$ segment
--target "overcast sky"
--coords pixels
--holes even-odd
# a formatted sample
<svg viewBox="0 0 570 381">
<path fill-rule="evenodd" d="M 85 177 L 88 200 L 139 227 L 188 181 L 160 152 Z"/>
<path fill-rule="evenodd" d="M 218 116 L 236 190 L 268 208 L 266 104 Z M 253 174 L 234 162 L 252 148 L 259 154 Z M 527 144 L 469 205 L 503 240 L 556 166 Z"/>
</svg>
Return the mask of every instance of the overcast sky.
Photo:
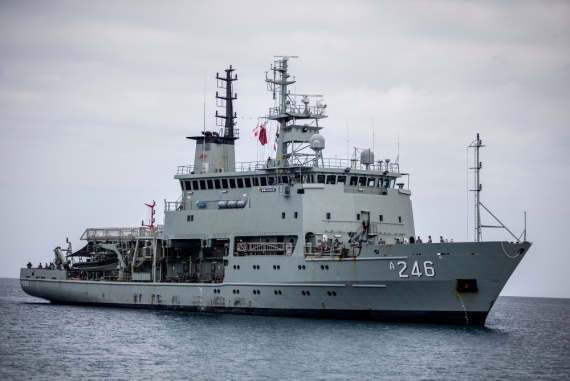
<svg viewBox="0 0 570 381">
<path fill-rule="evenodd" d="M 173 178 L 178 165 L 193 164 L 194 142 L 185 138 L 199 134 L 203 127 L 215 131 L 215 75 L 233 64 L 239 79 L 235 84 L 237 121 L 240 132 L 236 153 L 238 162 L 265 158 L 251 132 L 273 103 L 264 81 L 275 55 L 297 55 L 290 63 L 295 93 L 322 94 L 329 118 L 324 120 L 325 156 L 344 158 L 355 148 L 373 148 L 377 158 L 399 158 L 401 172 L 409 173 L 417 235 L 443 236 L 458 241 L 473 240 L 472 174 L 467 171 L 474 161 L 467 147 L 480 132 L 485 148 L 481 149 L 483 202 L 517 237 L 524 231 L 524 212 L 527 211 L 527 240 L 535 243 L 503 291 L 503 295 L 570 297 L 569 205 L 570 125 L 570 2 L 557 1 L 207 1 L 90 1 L 0 1 L 0 190 L 1 222 L 0 277 L 18 277 L 21 265 L 51 261 L 53 248 L 69 238 L 77 250 L 81 245 L 79 238 L 86 227 L 137 226 L 149 217 L 144 203 L 157 200 L 161 224 L 164 201 L 176 201 L 181 189 Z M 513 240 L 505 230 L 485 230 L 484 239 Z M 483 215 L 485 224 L 496 225 L 489 215 Z"/>
</svg>

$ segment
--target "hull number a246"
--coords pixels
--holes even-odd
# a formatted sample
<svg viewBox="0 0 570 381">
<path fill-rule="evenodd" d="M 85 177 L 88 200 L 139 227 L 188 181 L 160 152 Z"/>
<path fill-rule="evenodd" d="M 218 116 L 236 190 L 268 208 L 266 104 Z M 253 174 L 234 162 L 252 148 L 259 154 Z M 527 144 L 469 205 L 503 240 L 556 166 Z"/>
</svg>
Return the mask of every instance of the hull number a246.
<svg viewBox="0 0 570 381">
<path fill-rule="evenodd" d="M 395 265 L 394 262 L 390 262 L 390 270 L 398 270 L 400 278 L 408 278 L 412 276 L 420 277 L 424 275 L 428 277 L 435 277 L 435 271 L 432 261 L 424 261 L 422 265 L 421 262 L 415 261 L 414 262 L 410 269 L 407 263 L 403 261 L 399 261 Z"/>
</svg>

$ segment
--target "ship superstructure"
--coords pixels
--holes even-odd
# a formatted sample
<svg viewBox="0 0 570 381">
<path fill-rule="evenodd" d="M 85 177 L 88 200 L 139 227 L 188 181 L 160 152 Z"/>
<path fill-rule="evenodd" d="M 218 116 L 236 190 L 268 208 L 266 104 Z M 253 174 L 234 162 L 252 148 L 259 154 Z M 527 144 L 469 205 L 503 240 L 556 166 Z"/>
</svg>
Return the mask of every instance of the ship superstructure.
<svg viewBox="0 0 570 381">
<path fill-rule="evenodd" d="M 233 82 L 237 79 L 232 66 L 216 78 L 224 93 L 215 97 L 226 112 L 215 115 L 221 122 L 219 132 L 207 131 L 189 138 L 196 142 L 194 165 L 179 166 L 175 177 L 181 188 L 179 200 L 165 202 L 164 227 L 155 227 L 153 221 L 141 228 L 88 228 L 82 238 L 88 244 L 79 251 L 58 248 L 51 268 L 22 268 L 21 273 L 22 288 L 29 294 L 58 303 L 66 303 L 249 314 L 404 321 L 481 325 L 504 285 L 530 246 L 529 242 L 416 243 L 410 191 L 404 187 L 398 163 L 375 159 L 372 150 L 361 150 L 351 159 L 329 159 L 324 156 L 325 138 L 321 133 L 326 107 L 319 96 L 292 94 L 289 89 L 294 82 L 289 73 L 289 57 L 278 57 L 266 78 L 267 87 L 278 102 L 267 114 L 267 120 L 277 122 L 276 157 L 256 162 L 235 162 L 235 145 L 240 133 L 235 127 Z M 83 262 L 73 261 L 75 257 L 84 258 Z"/>
</svg>

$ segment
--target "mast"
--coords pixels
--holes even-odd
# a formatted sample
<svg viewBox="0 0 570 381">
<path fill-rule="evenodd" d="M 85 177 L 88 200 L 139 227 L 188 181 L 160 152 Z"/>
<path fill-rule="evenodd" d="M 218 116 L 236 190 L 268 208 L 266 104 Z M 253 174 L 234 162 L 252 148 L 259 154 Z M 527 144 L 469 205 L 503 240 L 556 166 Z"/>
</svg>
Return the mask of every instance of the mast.
<svg viewBox="0 0 570 381">
<path fill-rule="evenodd" d="M 322 97 L 321 95 L 291 94 L 288 89 L 289 85 L 294 84 L 296 80 L 291 80 L 288 71 L 288 62 L 290 58 L 299 58 L 296 56 L 274 56 L 281 58 L 272 64 L 273 79 L 266 74 L 267 89 L 273 93 L 273 98 L 279 101 L 278 106 L 270 108 L 267 119 L 278 121 L 278 142 L 276 151 L 276 165 L 281 166 L 288 166 L 305 165 L 311 160 L 316 167 L 320 157 L 322 161 L 321 151 L 324 147 L 324 138 L 318 133 L 321 128 L 318 124 L 319 119 L 326 118 L 325 111 L 326 106 L 318 100 L 315 106 L 309 106 L 309 97 Z M 314 154 L 301 153 L 302 149 L 307 148 L 308 143 Z M 302 96 L 301 105 L 296 104 L 296 96 Z"/>
<path fill-rule="evenodd" d="M 228 138 L 234 138 L 234 119 L 238 116 L 233 110 L 233 100 L 237 100 L 237 94 L 233 94 L 233 87 L 232 82 L 237 80 L 237 74 L 232 79 L 232 72 L 236 69 L 233 69 L 231 64 L 229 69 L 225 69 L 226 74 L 225 78 L 219 76 L 217 72 L 216 79 L 218 80 L 217 84 L 218 88 L 225 89 L 225 96 L 219 96 L 218 92 L 216 92 L 216 99 L 221 101 L 216 103 L 218 107 L 225 107 L 225 115 L 219 115 L 217 111 L 215 116 L 225 122 L 217 121 L 217 126 L 224 126 L 224 130 L 223 137 Z"/>
<path fill-rule="evenodd" d="M 235 69 L 230 65 L 229 69 L 225 70 L 226 74 L 225 77 L 220 77 L 219 73 L 216 74 L 217 83 L 217 87 L 225 90 L 224 95 L 220 95 L 216 91 L 216 106 L 225 108 L 225 115 L 220 115 L 217 110 L 215 114 L 216 120 L 216 126 L 224 126 L 219 132 L 215 131 L 207 131 L 205 126 L 201 136 L 186 137 L 196 141 L 193 172 L 198 173 L 235 172 L 235 142 L 239 137 L 239 131 L 235 126 L 237 116 L 233 108 L 233 101 L 237 99 L 237 94 L 233 93 L 233 81 L 237 80 L 237 74 L 232 77 L 232 73 Z"/>
<path fill-rule="evenodd" d="M 480 171 L 482 167 L 482 163 L 479 158 L 479 149 L 484 146 L 481 141 L 479 133 L 477 133 L 477 137 L 475 141 L 474 140 L 468 148 L 475 148 L 474 157 L 474 167 L 469 168 L 474 170 L 474 181 L 475 189 L 470 190 L 475 192 L 474 203 L 474 216 L 475 242 L 481 242 L 482 238 L 482 229 L 480 213 L 480 208 L 481 204 L 480 199 L 480 193 L 482 190 L 482 185 L 480 182 Z"/>
</svg>

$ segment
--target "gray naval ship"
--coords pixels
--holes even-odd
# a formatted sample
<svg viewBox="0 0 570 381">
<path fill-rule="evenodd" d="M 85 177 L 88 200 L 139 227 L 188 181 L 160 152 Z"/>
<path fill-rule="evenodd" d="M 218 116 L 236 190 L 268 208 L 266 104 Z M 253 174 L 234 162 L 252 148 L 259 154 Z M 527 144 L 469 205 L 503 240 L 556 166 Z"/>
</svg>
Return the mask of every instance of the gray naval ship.
<svg viewBox="0 0 570 381">
<path fill-rule="evenodd" d="M 416 242 L 410 190 L 405 188 L 398 163 L 390 160 L 375 160 L 372 150 L 356 150 L 353 159 L 328 159 L 323 156 L 325 140 L 321 132 L 326 106 L 317 98 L 292 94 L 288 88 L 295 82 L 289 74 L 290 57 L 277 57 L 266 77 L 266 84 L 276 103 L 261 122 L 273 121 L 278 125 L 275 157 L 258 162 L 235 162 L 235 144 L 239 137 L 235 122 L 233 82 L 237 79 L 232 66 L 216 78 L 222 94 L 216 93 L 217 104 L 225 109 L 224 115 L 216 113 L 220 132 L 206 131 L 188 138 L 196 143 L 194 165 L 179 166 L 175 177 L 182 192 L 177 201 L 165 201 L 164 226 L 154 225 L 154 203 L 148 205 L 152 218 L 140 227 L 118 228 L 88 228 L 81 238 L 87 244 L 74 253 L 69 242 L 66 248 L 57 247 L 51 263 L 36 268 L 29 263 L 20 272 L 21 287 L 28 294 L 58 304 L 66 304 L 197 311 L 203 312 L 469 325 L 482 325 L 503 287 L 531 245 L 525 240 L 481 242 L 481 225 L 478 212 L 475 242 Z M 478 135 L 472 146 L 476 149 L 476 212 L 479 208 L 479 149 L 482 145 Z M 264 144 L 268 139 L 262 122 L 259 131 L 259 141 Z"/>
</svg>

